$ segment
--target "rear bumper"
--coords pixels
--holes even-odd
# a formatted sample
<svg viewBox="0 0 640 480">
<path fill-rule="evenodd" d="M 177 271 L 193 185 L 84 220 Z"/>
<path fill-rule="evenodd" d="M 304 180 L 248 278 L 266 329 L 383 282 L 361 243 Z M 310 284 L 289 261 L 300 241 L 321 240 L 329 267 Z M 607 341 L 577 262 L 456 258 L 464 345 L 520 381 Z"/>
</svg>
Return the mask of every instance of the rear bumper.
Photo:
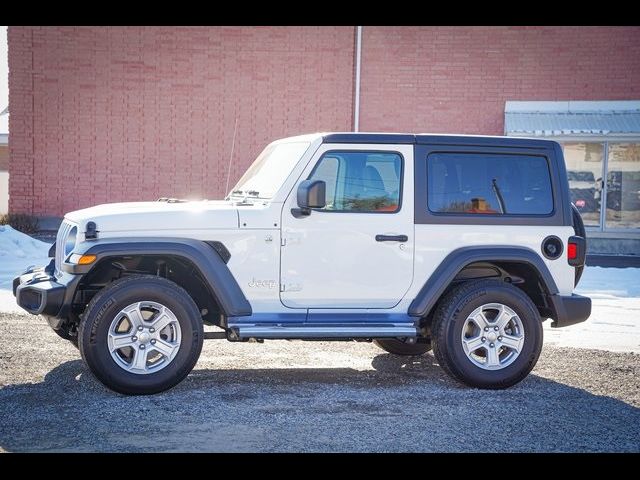
<svg viewBox="0 0 640 480">
<path fill-rule="evenodd" d="M 13 291 L 18 305 L 29 313 L 36 315 L 44 315 L 53 329 L 58 328 L 64 321 L 69 312 L 76 284 L 80 277 L 74 277 L 67 283 L 52 275 L 49 268 L 40 267 L 29 269 L 13 280 Z"/>
<path fill-rule="evenodd" d="M 563 327 L 579 323 L 587 320 L 591 313 L 591 298 L 574 294 L 569 296 L 554 295 L 550 297 L 556 314 L 555 318 L 551 325 L 552 327 L 557 328 Z"/>
</svg>

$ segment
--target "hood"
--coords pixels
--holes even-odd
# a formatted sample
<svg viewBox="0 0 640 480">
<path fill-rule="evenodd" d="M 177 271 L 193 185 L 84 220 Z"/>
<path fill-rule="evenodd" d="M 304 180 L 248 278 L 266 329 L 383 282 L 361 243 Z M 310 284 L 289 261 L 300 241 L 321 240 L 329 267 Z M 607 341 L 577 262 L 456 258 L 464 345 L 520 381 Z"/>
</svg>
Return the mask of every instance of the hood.
<svg viewBox="0 0 640 480">
<path fill-rule="evenodd" d="M 104 204 L 67 213 L 64 218 L 80 225 L 80 230 L 84 231 L 87 222 L 91 221 L 95 222 L 98 231 L 107 232 L 156 231 L 163 230 L 172 231 L 194 229 L 233 229 L 238 228 L 238 213 L 236 207 L 229 201 L 195 201 L 175 203 L 158 202 L 137 202 Z"/>
</svg>

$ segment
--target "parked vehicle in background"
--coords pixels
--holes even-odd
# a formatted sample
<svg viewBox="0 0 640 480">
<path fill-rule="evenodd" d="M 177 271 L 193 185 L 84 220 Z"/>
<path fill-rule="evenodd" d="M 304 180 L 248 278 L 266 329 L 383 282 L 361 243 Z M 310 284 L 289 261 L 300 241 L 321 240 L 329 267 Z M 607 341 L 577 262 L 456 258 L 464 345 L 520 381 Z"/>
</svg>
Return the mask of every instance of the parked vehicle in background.
<svg viewBox="0 0 640 480">
<path fill-rule="evenodd" d="M 618 212 L 625 211 L 636 211 L 640 209 L 640 172 L 634 171 L 610 171 L 607 176 L 607 208 Z"/>
<path fill-rule="evenodd" d="M 573 171 L 569 170 L 567 173 L 571 197 L 571 201 L 578 209 L 581 213 L 594 212 L 599 211 L 600 198 L 598 184 L 592 171 Z"/>
<path fill-rule="evenodd" d="M 543 342 L 542 321 L 551 317 L 556 328 L 584 321 L 590 315 L 591 299 L 572 293 L 585 265 L 586 237 L 581 217 L 572 204 L 562 150 L 554 141 L 503 137 L 396 134 L 328 133 L 286 138 L 269 144 L 223 201 L 185 201 L 170 199 L 154 202 L 106 204 L 66 214 L 47 266 L 29 270 L 13 281 L 17 303 L 30 313 L 44 315 L 57 334 L 75 343 L 93 374 L 108 387 L 125 394 L 151 394 L 178 384 L 196 364 L 205 338 L 222 338 L 235 342 L 277 339 L 374 341 L 381 348 L 395 355 L 421 355 L 432 349 L 439 364 L 453 377 L 473 388 L 507 388 L 526 377 L 538 360 Z M 205 333 L 203 325 L 218 326 L 218 331 Z"/>
</svg>

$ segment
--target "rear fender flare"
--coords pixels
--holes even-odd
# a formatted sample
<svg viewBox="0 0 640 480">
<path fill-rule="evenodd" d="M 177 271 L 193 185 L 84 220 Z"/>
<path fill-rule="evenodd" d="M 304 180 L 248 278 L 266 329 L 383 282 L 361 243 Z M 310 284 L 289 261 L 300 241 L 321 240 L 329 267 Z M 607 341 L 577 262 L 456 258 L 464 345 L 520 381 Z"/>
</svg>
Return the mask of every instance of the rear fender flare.
<svg viewBox="0 0 640 480">
<path fill-rule="evenodd" d="M 547 295 L 557 295 L 559 290 L 549 270 L 539 255 L 532 250 L 524 247 L 500 246 L 485 246 L 481 247 L 463 247 L 455 250 L 448 254 L 425 283 L 409 306 L 408 315 L 416 317 L 426 317 L 459 272 L 468 265 L 477 262 L 512 262 L 528 264 L 537 271 L 541 279 Z"/>
</svg>

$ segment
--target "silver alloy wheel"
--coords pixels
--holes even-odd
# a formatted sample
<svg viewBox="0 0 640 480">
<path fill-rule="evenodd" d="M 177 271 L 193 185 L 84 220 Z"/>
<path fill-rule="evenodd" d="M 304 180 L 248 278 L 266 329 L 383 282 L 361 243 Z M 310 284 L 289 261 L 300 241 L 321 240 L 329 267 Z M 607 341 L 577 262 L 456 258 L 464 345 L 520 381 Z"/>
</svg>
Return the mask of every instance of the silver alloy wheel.
<svg viewBox="0 0 640 480">
<path fill-rule="evenodd" d="M 168 308 L 156 302 L 148 301 L 140 301 L 132 304 L 122 309 L 114 318 L 109 328 L 107 341 L 110 354 L 118 366 L 131 373 L 140 374 L 147 374 L 154 373 L 168 366 L 178 353 L 181 342 L 181 330 L 179 322 L 173 312 Z"/>
<path fill-rule="evenodd" d="M 467 318 L 463 327 L 461 339 L 464 351 L 470 361 L 475 365 L 486 370 L 498 370 L 506 367 L 515 361 L 523 348 L 525 336 L 524 327 L 520 317 L 508 306 L 498 303 L 489 303 L 476 308 Z"/>
</svg>

